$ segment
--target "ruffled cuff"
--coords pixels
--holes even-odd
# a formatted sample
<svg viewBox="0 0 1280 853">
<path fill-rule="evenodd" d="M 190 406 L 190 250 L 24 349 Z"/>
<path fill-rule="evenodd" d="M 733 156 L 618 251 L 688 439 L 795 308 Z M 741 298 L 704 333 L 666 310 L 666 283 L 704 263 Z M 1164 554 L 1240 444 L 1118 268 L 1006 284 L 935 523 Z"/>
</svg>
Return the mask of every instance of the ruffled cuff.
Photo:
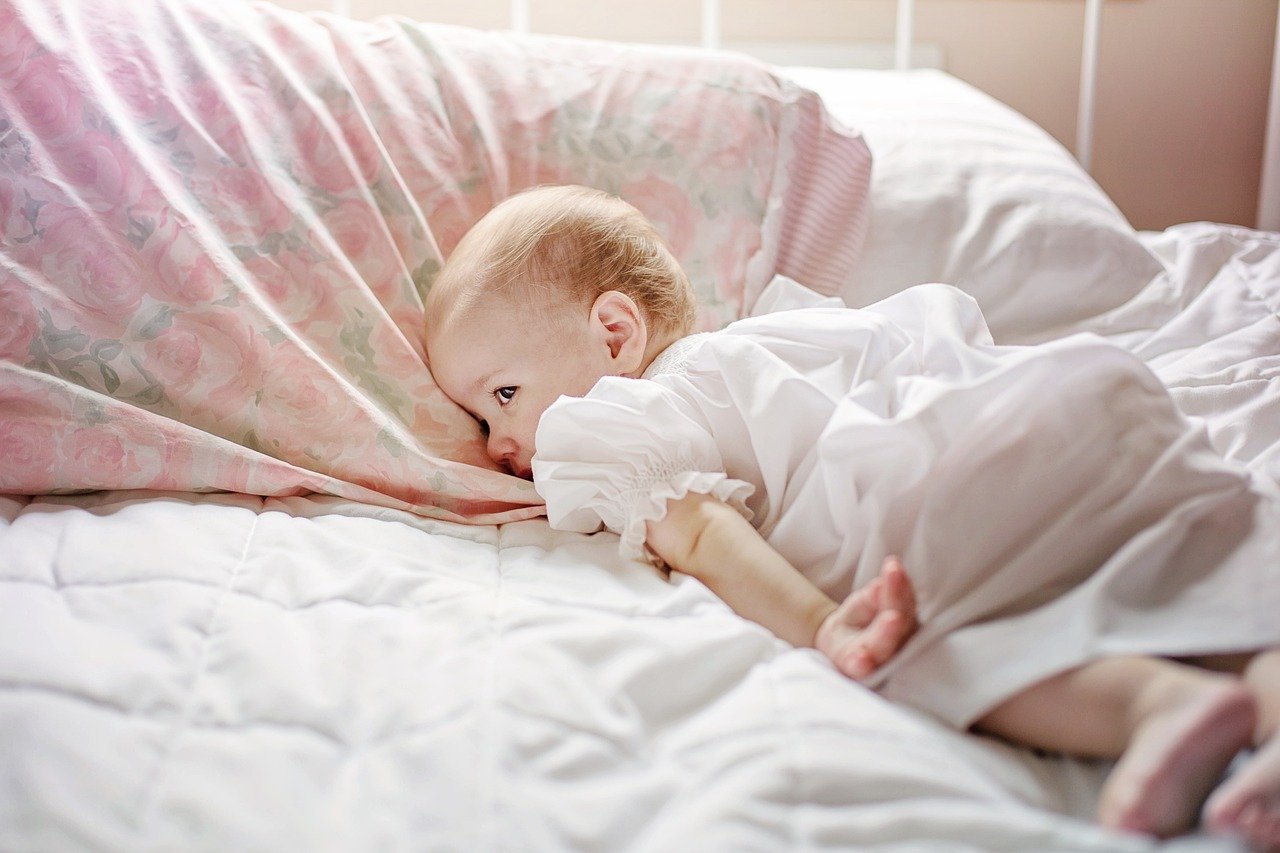
<svg viewBox="0 0 1280 853">
<path fill-rule="evenodd" d="M 659 521 L 666 516 L 668 501 L 681 499 L 690 493 L 707 494 L 729 505 L 750 522 L 754 514 L 745 502 L 754 492 L 754 486 L 741 480 L 732 479 L 722 472 L 685 471 L 672 475 L 655 474 L 639 477 L 622 492 L 622 503 L 626 510 L 625 521 L 620 532 L 619 554 L 628 559 L 642 559 L 660 567 L 664 562 L 646 546 L 647 523 Z"/>
</svg>

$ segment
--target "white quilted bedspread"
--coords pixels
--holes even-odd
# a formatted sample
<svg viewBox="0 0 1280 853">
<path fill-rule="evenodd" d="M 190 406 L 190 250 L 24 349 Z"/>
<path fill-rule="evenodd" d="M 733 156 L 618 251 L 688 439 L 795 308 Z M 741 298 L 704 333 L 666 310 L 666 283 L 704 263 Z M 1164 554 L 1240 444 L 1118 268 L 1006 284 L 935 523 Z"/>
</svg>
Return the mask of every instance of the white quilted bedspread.
<svg viewBox="0 0 1280 853">
<path fill-rule="evenodd" d="M 1047 760 L 943 729 L 842 678 L 813 652 L 792 649 L 732 613 L 694 580 L 669 582 L 642 563 L 619 563 L 613 535 L 557 534 L 539 521 L 475 529 L 324 498 L 268 500 L 242 496 L 108 493 L 78 498 L 0 499 L 0 850 L 552 850 L 1011 849 L 1144 849 L 1144 842 L 1105 833 L 1088 823 L 1097 769 Z"/>
</svg>

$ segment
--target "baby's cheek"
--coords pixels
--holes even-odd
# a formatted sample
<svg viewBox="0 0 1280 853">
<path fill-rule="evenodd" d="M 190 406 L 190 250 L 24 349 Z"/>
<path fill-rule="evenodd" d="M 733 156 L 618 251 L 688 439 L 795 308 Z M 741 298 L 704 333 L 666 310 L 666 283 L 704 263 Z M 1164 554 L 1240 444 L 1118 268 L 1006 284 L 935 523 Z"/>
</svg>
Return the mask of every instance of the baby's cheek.
<svg viewBox="0 0 1280 853">
<path fill-rule="evenodd" d="M 525 448 L 531 455 L 535 447 L 536 433 L 538 423 L 541 413 L 537 417 L 532 419 L 529 423 L 523 424 L 517 438 L 523 448 Z"/>
</svg>

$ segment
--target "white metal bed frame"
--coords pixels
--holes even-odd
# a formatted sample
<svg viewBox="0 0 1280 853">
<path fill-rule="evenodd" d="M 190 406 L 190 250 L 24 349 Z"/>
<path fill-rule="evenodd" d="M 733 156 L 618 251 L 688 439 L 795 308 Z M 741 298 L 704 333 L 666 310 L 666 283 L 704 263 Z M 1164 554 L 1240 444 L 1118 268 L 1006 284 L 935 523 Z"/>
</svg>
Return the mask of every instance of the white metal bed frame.
<svg viewBox="0 0 1280 853">
<path fill-rule="evenodd" d="M 1263 162 L 1258 204 L 1257 227 L 1268 231 L 1280 231 L 1280 15 L 1278 15 L 1274 47 L 1266 130 L 1264 140 Z"/>
<path fill-rule="evenodd" d="M 1280 231 L 1280 13 L 1278 15 L 1257 211 L 1257 227 L 1262 230 Z M 1082 45 L 1075 156 L 1086 171 L 1092 170 L 1095 102 L 1097 84 L 1098 50 L 1104 0 L 1084 0 L 1084 33 Z M 915 6 L 915 0 L 897 0 L 894 52 L 894 68 L 900 70 L 911 68 Z M 714 50 L 721 46 L 721 0 L 701 0 L 700 45 Z M 518 32 L 530 32 L 530 0 L 510 0 L 511 30 Z M 340 14 L 350 13 L 350 0 L 330 0 L 334 11 Z"/>
</svg>

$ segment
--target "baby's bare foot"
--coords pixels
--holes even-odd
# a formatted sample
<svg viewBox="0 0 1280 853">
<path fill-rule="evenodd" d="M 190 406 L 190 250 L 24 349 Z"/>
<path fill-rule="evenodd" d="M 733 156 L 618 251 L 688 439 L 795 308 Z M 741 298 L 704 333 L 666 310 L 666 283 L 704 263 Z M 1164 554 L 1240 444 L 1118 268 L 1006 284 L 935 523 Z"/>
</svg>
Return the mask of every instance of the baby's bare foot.
<svg viewBox="0 0 1280 853">
<path fill-rule="evenodd" d="M 1166 837 L 1187 831 L 1195 825 L 1200 807 L 1234 756 L 1249 744 L 1258 715 L 1254 696 L 1243 684 L 1230 678 L 1206 677 L 1202 685 L 1176 692 L 1172 700 L 1142 721 L 1103 788 L 1098 820 L 1109 827 Z"/>
<path fill-rule="evenodd" d="M 1274 736 L 1263 744 L 1248 762 L 1221 785 L 1210 798 L 1205 811 L 1205 822 L 1211 830 L 1239 835 L 1248 842 L 1252 848 L 1270 853 L 1280 852 L 1280 739 Z"/>
</svg>

